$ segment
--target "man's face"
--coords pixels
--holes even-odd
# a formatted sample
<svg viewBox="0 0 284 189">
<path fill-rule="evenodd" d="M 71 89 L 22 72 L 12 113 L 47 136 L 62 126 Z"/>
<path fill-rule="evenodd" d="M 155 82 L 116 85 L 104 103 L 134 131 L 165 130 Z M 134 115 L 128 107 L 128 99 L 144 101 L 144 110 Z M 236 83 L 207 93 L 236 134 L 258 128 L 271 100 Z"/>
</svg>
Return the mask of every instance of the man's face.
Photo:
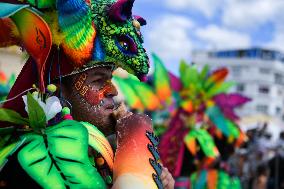
<svg viewBox="0 0 284 189">
<path fill-rule="evenodd" d="M 114 102 L 113 97 L 117 95 L 117 91 L 111 82 L 112 75 L 112 71 L 110 67 L 97 67 L 78 74 L 64 78 L 62 86 L 62 90 L 63 96 L 72 106 L 72 115 L 75 120 L 88 122 L 98 127 L 105 135 L 109 135 L 114 133 L 115 121 L 112 116 L 114 108 Z"/>
</svg>

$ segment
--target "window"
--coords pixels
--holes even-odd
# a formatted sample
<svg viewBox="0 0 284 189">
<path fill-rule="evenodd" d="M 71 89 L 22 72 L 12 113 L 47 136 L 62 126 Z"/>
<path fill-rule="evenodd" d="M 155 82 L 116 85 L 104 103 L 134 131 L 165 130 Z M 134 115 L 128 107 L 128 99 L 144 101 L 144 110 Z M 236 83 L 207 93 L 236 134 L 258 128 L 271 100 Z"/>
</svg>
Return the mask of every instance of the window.
<svg viewBox="0 0 284 189">
<path fill-rule="evenodd" d="M 237 77 L 241 75 L 242 67 L 240 66 L 232 66 L 232 75 L 235 77 Z"/>
<path fill-rule="evenodd" d="M 260 86 L 259 89 L 259 93 L 264 94 L 269 94 L 270 89 L 269 88 L 268 86 Z"/>
<path fill-rule="evenodd" d="M 273 57 L 273 52 L 269 51 L 263 51 L 262 54 L 262 58 L 266 60 L 271 60 Z"/>
<path fill-rule="evenodd" d="M 281 114 L 281 108 L 280 107 L 276 107 L 276 114 L 279 114 L 277 115 Z"/>
<path fill-rule="evenodd" d="M 259 71 L 261 74 L 269 74 L 270 73 L 270 69 L 266 68 L 260 68 Z"/>
<path fill-rule="evenodd" d="M 245 85 L 242 83 L 240 83 L 236 85 L 236 91 L 239 92 L 244 92 L 245 90 Z"/>
<path fill-rule="evenodd" d="M 277 73 L 275 74 L 274 75 L 274 79 L 276 84 L 284 84 L 284 80 L 283 75 L 282 75 L 278 73 Z"/>
<path fill-rule="evenodd" d="M 257 104 L 256 109 L 258 112 L 267 114 L 268 112 L 268 106 L 266 105 L 258 105 Z"/>
</svg>

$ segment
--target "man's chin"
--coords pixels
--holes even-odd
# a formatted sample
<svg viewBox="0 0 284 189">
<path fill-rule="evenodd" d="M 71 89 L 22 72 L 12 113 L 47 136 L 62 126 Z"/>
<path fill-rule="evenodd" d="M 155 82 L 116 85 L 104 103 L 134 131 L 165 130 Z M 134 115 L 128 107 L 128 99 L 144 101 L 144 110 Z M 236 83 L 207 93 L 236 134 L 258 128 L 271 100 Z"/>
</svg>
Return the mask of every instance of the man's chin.
<svg viewBox="0 0 284 189">
<path fill-rule="evenodd" d="M 92 121 L 91 125 L 92 124 L 94 125 L 106 136 L 107 136 L 111 134 L 115 134 L 115 131 L 116 121 L 112 115 L 112 113 L 109 113 L 109 114 L 102 116 L 104 117 L 100 119 L 96 118 L 96 121 Z"/>
</svg>

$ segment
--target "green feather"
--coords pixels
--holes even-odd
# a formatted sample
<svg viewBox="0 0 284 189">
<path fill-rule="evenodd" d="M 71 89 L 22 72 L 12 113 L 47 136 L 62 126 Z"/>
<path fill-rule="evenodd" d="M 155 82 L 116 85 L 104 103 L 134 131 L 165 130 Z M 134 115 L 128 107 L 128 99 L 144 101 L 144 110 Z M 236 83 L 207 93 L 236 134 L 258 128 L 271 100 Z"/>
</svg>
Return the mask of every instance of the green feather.
<svg viewBox="0 0 284 189">
<path fill-rule="evenodd" d="M 165 67 L 162 61 L 156 54 L 152 54 L 152 55 L 154 62 L 155 69 L 153 77 L 154 77 L 154 85 L 156 93 L 161 100 L 169 101 L 171 96 L 171 92 L 170 81 L 168 72 Z"/>
<path fill-rule="evenodd" d="M 141 107 L 140 111 L 141 110 L 145 108 L 143 106 L 142 108 L 142 103 L 139 97 L 136 93 L 133 87 L 130 85 L 129 84 L 126 79 L 123 79 L 116 76 L 114 76 L 113 79 L 116 84 L 117 84 L 119 89 L 122 93 L 127 104 L 132 108 L 139 108 L 139 104 Z"/>
</svg>

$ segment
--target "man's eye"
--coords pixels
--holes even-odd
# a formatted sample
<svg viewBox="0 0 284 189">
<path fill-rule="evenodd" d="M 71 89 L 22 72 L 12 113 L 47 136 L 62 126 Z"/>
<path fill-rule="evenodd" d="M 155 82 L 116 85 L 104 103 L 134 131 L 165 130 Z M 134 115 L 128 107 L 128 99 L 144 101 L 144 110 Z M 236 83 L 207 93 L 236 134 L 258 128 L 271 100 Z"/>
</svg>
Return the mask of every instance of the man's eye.
<svg viewBox="0 0 284 189">
<path fill-rule="evenodd" d="M 103 81 L 103 79 L 95 79 L 91 82 L 94 83 L 99 83 Z"/>
</svg>

